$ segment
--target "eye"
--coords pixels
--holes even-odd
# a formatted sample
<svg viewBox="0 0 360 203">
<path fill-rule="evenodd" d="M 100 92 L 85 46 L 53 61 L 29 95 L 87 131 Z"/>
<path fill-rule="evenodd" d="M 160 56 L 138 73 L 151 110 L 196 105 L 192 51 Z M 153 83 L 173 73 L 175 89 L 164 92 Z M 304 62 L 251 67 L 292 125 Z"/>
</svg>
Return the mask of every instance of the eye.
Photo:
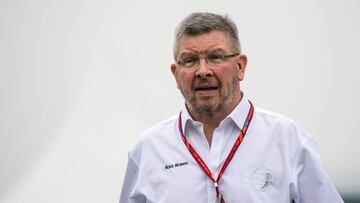
<svg viewBox="0 0 360 203">
<path fill-rule="evenodd" d="M 207 60 L 212 63 L 220 63 L 224 61 L 224 56 L 220 54 L 211 54 L 207 56 Z"/>
<path fill-rule="evenodd" d="M 181 59 L 181 62 L 184 66 L 189 67 L 190 67 L 196 64 L 198 61 L 199 60 L 198 57 L 194 56 L 190 56 L 188 57 L 183 57 L 185 58 Z"/>
</svg>

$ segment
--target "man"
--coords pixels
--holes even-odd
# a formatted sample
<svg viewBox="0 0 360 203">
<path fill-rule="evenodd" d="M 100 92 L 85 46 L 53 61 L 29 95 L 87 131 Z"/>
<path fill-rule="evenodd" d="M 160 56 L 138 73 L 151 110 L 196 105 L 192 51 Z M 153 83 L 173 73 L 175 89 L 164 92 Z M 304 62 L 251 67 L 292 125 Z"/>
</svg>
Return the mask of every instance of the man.
<svg viewBox="0 0 360 203">
<path fill-rule="evenodd" d="M 334 203 L 343 202 L 330 180 L 323 167 L 316 144 L 312 136 L 293 121 L 283 116 L 253 106 L 241 90 L 239 82 L 243 80 L 248 58 L 241 52 L 236 25 L 228 17 L 210 13 L 193 13 L 182 21 L 177 29 L 174 45 L 174 53 L 175 63 L 170 66 L 178 87 L 185 99 L 185 104 L 178 115 L 148 129 L 130 152 L 125 178 L 119 203 L 209 203 L 217 202 L 240 203 L 261 202 L 288 203 L 292 202 L 317 203 Z"/>
</svg>

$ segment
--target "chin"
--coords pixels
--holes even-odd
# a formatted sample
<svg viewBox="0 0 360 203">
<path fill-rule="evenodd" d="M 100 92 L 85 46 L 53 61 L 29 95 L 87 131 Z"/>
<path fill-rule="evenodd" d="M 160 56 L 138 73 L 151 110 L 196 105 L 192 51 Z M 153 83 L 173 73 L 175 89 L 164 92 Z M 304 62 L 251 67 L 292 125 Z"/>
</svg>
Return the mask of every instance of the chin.
<svg viewBox="0 0 360 203">
<path fill-rule="evenodd" d="M 218 112 L 220 109 L 220 104 L 217 104 L 209 103 L 207 104 L 200 104 L 196 105 L 196 111 L 200 114 L 206 113 L 206 114 Z"/>
<path fill-rule="evenodd" d="M 197 102 L 196 105 L 198 108 L 210 109 L 214 109 L 218 106 L 220 105 L 216 102 L 212 101 L 205 101 L 203 102 Z"/>
</svg>

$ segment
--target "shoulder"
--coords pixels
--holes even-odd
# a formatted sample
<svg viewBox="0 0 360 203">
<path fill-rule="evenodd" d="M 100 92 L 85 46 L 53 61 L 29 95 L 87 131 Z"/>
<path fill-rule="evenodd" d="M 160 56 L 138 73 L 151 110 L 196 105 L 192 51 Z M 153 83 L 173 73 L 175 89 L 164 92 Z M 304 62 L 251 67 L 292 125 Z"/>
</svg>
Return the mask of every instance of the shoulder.
<svg viewBox="0 0 360 203">
<path fill-rule="evenodd" d="M 282 114 L 278 113 L 259 107 L 255 107 L 254 112 L 254 116 L 255 120 L 266 123 L 266 124 L 270 126 L 273 125 L 281 125 L 285 127 L 291 127 L 302 128 L 299 123 L 294 120 L 291 118 Z"/>
<path fill-rule="evenodd" d="M 282 114 L 271 111 L 260 107 L 255 107 L 254 110 L 254 114 L 257 118 L 258 119 L 262 119 L 262 120 L 274 123 L 279 122 L 284 122 L 289 124 L 293 123 L 297 123 L 295 121 L 288 117 Z"/>
<path fill-rule="evenodd" d="M 135 143 L 130 149 L 129 156 L 134 159 L 137 163 L 138 162 L 142 154 L 146 154 L 153 153 L 155 149 L 156 150 L 159 149 L 159 146 L 165 146 L 174 138 L 177 131 L 177 126 L 178 116 L 175 115 L 160 122 L 153 125 L 143 132 L 139 138 Z"/>
<path fill-rule="evenodd" d="M 313 136 L 299 124 L 299 123 L 285 115 L 278 113 L 265 109 L 259 107 L 255 107 L 254 114 L 254 126 L 263 130 L 264 131 L 269 131 L 274 136 L 280 138 L 284 138 L 289 141 L 293 141 L 301 145 L 302 145 L 310 139 L 313 139 Z"/>
<path fill-rule="evenodd" d="M 178 117 L 179 116 L 175 115 L 160 122 L 155 124 L 144 131 L 144 133 L 140 136 L 140 140 L 138 141 L 151 140 L 156 139 L 157 137 L 166 135 L 168 133 L 172 132 L 177 126 Z"/>
</svg>

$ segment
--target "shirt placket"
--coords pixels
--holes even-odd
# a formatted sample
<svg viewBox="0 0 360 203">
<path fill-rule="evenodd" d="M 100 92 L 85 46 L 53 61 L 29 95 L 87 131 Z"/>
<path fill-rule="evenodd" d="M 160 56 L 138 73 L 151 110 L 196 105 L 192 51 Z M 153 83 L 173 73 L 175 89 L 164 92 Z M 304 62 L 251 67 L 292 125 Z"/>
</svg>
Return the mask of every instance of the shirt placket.
<svg viewBox="0 0 360 203">
<path fill-rule="evenodd" d="M 207 157 L 206 163 L 211 171 L 212 171 L 214 178 L 217 179 L 219 171 L 221 167 L 221 157 L 223 145 L 224 133 L 224 127 L 220 126 L 214 130 L 213 135 L 211 147 L 209 151 L 209 153 Z M 207 187 L 208 203 L 214 203 L 214 202 L 216 198 L 216 193 L 214 183 L 210 178 L 208 178 L 207 183 Z M 219 187 L 221 188 L 221 184 Z"/>
</svg>

